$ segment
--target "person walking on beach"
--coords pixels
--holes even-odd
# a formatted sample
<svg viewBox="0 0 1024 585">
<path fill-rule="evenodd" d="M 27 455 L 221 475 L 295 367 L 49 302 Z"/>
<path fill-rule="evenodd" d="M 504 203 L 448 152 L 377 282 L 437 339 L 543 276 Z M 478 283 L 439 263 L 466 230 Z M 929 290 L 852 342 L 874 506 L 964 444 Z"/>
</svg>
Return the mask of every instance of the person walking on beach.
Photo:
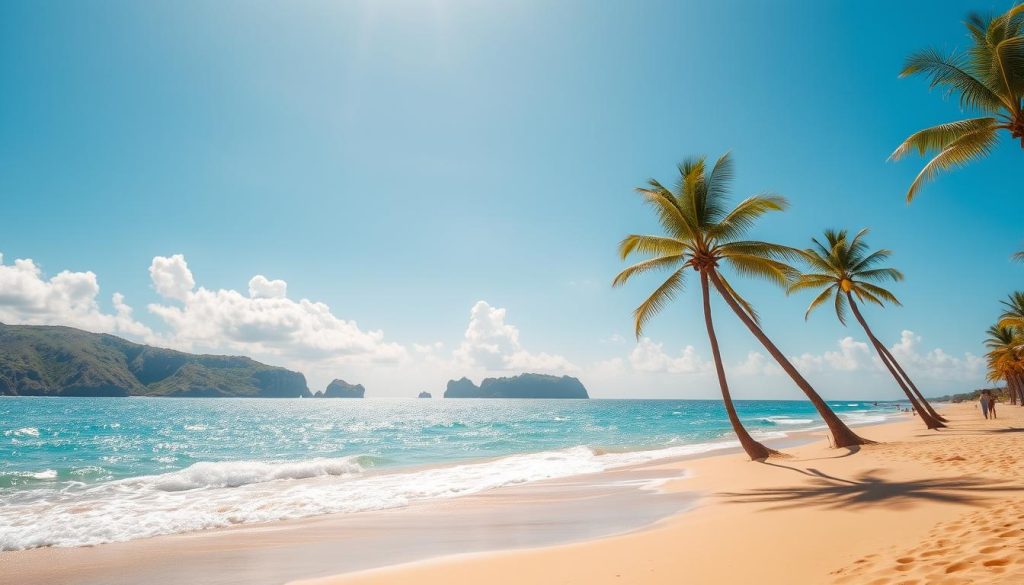
<svg viewBox="0 0 1024 585">
<path fill-rule="evenodd" d="M 979 400 L 982 413 L 985 419 L 989 419 L 990 394 L 988 390 L 983 390 L 980 395 Z"/>
<path fill-rule="evenodd" d="M 993 419 L 997 418 L 996 413 L 996 400 L 994 395 L 990 393 L 989 396 L 989 413 L 991 418 Z"/>
</svg>

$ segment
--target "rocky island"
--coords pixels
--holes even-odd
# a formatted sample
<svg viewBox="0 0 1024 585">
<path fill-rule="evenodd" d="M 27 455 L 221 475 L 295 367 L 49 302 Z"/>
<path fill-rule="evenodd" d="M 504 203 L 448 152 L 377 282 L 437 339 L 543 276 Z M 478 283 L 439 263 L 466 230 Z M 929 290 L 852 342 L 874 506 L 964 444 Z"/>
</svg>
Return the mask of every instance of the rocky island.
<svg viewBox="0 0 1024 585">
<path fill-rule="evenodd" d="M 432 398 L 432 394 L 429 392 L 423 391 L 418 394 L 418 398 Z"/>
<path fill-rule="evenodd" d="M 365 388 L 360 384 L 350 384 L 341 379 L 335 379 L 329 384 L 323 392 L 318 392 L 313 396 L 316 398 L 363 398 L 365 393 Z"/>
<path fill-rule="evenodd" d="M 134 343 L 112 335 L 92 333 L 69 327 L 0 324 L 0 395 L 41 396 L 114 396 L 207 397 L 257 397 L 290 398 L 310 396 L 304 375 L 284 368 L 266 365 L 246 357 L 192 354 Z"/>
<path fill-rule="evenodd" d="M 485 378 L 478 387 L 466 377 L 459 380 L 450 380 L 444 393 L 444 398 L 518 398 L 541 399 L 556 398 L 585 399 L 589 398 L 587 391 L 581 382 L 575 377 L 526 373 L 518 376 L 497 378 Z"/>
</svg>

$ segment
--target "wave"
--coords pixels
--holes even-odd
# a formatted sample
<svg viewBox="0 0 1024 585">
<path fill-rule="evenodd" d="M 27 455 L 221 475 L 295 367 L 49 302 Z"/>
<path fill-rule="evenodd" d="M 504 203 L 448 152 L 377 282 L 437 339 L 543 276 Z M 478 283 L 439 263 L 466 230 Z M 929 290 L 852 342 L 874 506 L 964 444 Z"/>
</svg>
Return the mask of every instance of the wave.
<svg viewBox="0 0 1024 585">
<path fill-rule="evenodd" d="M 343 457 L 341 458 L 320 458 L 296 462 L 261 462 L 253 461 L 199 462 L 179 471 L 153 476 L 144 476 L 119 481 L 125 484 L 136 484 L 143 488 L 150 484 L 156 489 L 162 491 L 182 491 L 203 488 L 231 488 L 251 484 L 277 480 L 294 479 L 303 479 L 324 476 L 348 476 L 358 474 L 365 470 L 365 464 L 372 464 L 372 459 L 365 457 Z"/>
<path fill-rule="evenodd" d="M 815 419 L 791 418 L 787 416 L 769 416 L 758 419 L 762 422 L 770 424 L 787 425 L 804 425 L 813 423 Z"/>
<path fill-rule="evenodd" d="M 851 424 L 870 424 L 888 421 L 889 416 L 882 414 L 847 413 L 839 413 L 839 416 L 847 422 Z"/>
<path fill-rule="evenodd" d="M 0 550 L 16 550 L 46 546 L 83 546 L 250 523 L 401 507 L 416 502 L 467 495 L 499 487 L 597 472 L 619 467 L 737 447 L 737 441 L 720 441 L 640 451 L 608 452 L 584 446 L 498 458 L 493 460 L 412 470 L 371 470 L 373 458 L 359 456 L 291 462 L 260 462 L 246 461 L 197 463 L 185 469 L 164 474 L 110 481 L 88 487 L 27 490 L 0 496 L 0 525 L 7 526 L 0 536 Z"/>
</svg>

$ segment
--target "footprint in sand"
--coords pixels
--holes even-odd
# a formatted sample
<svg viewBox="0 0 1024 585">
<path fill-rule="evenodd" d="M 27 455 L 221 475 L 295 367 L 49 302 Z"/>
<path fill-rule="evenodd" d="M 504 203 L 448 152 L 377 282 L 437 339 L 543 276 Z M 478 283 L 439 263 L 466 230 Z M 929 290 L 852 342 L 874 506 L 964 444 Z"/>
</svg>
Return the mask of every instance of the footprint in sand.
<svg viewBox="0 0 1024 585">
<path fill-rule="evenodd" d="M 982 564 L 987 567 L 1001 567 L 1006 565 L 1010 563 L 1010 558 L 996 558 L 998 559 L 993 559 L 983 562 Z"/>
<path fill-rule="evenodd" d="M 970 563 L 966 561 L 961 561 L 950 564 L 945 570 L 947 574 L 956 572 L 961 571 L 969 567 Z"/>
</svg>

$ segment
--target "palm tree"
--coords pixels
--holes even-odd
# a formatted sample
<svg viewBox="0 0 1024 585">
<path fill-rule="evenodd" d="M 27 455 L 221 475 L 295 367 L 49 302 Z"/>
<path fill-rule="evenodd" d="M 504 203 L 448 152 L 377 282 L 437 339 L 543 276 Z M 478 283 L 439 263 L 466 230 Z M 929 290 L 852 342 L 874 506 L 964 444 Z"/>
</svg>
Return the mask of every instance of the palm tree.
<svg viewBox="0 0 1024 585">
<path fill-rule="evenodd" d="M 731 399 L 711 316 L 710 289 L 711 284 L 737 315 L 780 362 L 809 398 L 830 429 L 835 447 L 843 447 L 868 443 L 846 426 L 763 333 L 758 326 L 756 312 L 719 273 L 720 262 L 743 274 L 785 285 L 794 270 L 782 261 L 796 252 L 785 246 L 740 238 L 765 213 L 784 210 L 788 205 L 784 198 L 773 195 L 752 196 L 730 210 L 726 203 L 733 170 L 731 158 L 726 154 L 720 158 L 708 173 L 704 157 L 687 159 L 677 167 L 680 177 L 673 191 L 653 179 L 637 191 L 656 212 L 665 233 L 660 235 L 629 235 L 620 244 L 619 251 L 623 260 L 637 253 L 650 257 L 623 270 L 613 281 L 613 286 L 620 286 L 635 275 L 653 270 L 672 270 L 671 274 L 634 312 L 636 335 L 640 336 L 645 324 L 682 291 L 687 270 L 692 269 L 700 274 L 705 322 L 725 406 L 734 430 L 748 455 L 755 460 L 771 455 L 771 451 L 750 437 L 740 422 Z"/>
<path fill-rule="evenodd" d="M 1001 302 L 1006 308 L 1000 317 L 998 326 L 1012 329 L 1019 333 L 1024 333 L 1024 292 L 1017 291 L 1008 295 L 1008 299 Z"/>
<path fill-rule="evenodd" d="M 988 336 L 985 343 L 989 350 L 986 356 L 988 365 L 988 377 L 990 381 L 997 382 L 1003 379 L 1006 383 L 1007 390 L 1012 402 L 1015 398 L 1024 407 L 1024 354 L 1022 350 L 1024 343 L 1021 333 L 1010 328 L 997 325 L 989 328 L 987 332 Z"/>
<path fill-rule="evenodd" d="M 805 315 L 805 320 L 816 308 L 833 299 L 836 315 L 845 327 L 847 306 L 851 309 L 884 364 L 930 430 L 944 427 L 943 418 L 933 409 L 888 349 L 873 333 L 859 309 L 856 299 L 884 306 L 885 302 L 900 305 L 898 299 L 889 291 L 874 283 L 889 281 L 897 282 L 903 279 L 902 273 L 894 268 L 877 266 L 891 255 L 891 251 L 883 249 L 868 253 L 867 243 L 863 239 L 869 230 L 863 229 L 850 239 L 846 230 L 825 230 L 824 243 L 812 237 L 813 246 L 802 253 L 811 271 L 803 274 L 789 287 L 789 292 L 810 289 L 823 289 L 811 303 Z"/>
<path fill-rule="evenodd" d="M 889 157 L 896 161 L 915 149 L 921 156 L 934 151 L 935 155 L 922 169 L 908 190 L 907 201 L 912 200 L 923 183 L 931 178 L 939 171 L 962 165 L 988 155 L 996 145 L 1000 131 L 1008 131 L 1013 139 L 1019 139 L 1024 149 L 1024 4 L 1015 6 L 1002 15 L 986 19 L 975 14 L 969 15 L 966 24 L 973 44 L 966 53 L 944 53 L 934 49 L 917 52 L 908 57 L 900 76 L 925 75 L 930 81 L 931 87 L 941 87 L 949 93 L 959 93 L 961 107 L 978 111 L 987 115 L 938 125 L 912 134 Z"/>
</svg>

